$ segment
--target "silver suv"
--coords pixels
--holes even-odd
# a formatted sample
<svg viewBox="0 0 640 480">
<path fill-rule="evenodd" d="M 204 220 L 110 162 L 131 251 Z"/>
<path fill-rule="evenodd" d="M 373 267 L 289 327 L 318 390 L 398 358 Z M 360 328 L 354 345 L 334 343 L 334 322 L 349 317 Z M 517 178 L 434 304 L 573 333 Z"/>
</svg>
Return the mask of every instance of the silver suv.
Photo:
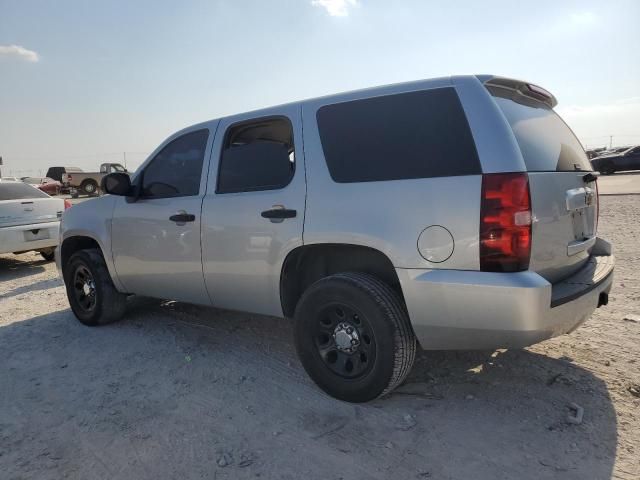
<svg viewBox="0 0 640 480">
<path fill-rule="evenodd" d="M 299 102 L 208 121 L 177 132 L 156 149 L 132 177 L 114 172 L 103 180 L 103 190 L 110 195 L 78 205 L 64 213 L 58 259 L 73 312 L 85 325 L 103 325 L 124 315 L 127 295 L 135 294 L 295 319 L 295 346 L 308 375 L 331 396 L 354 402 L 368 401 L 395 389 L 410 371 L 418 344 L 424 349 L 489 349 L 499 347 L 523 347 L 573 330 L 609 299 L 614 263 L 610 245 L 596 236 L 598 214 L 597 177 L 575 135 L 553 110 L 557 100 L 547 91 L 530 83 L 490 76 L 459 76 L 382 87 Z"/>
</svg>

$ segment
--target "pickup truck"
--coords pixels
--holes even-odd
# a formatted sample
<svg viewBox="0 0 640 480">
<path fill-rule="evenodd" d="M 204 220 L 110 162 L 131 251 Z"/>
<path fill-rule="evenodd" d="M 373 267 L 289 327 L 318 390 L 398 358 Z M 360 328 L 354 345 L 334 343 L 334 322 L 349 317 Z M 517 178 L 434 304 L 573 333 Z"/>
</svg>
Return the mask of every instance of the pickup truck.
<svg viewBox="0 0 640 480">
<path fill-rule="evenodd" d="M 62 183 L 64 187 L 69 189 L 73 198 L 77 198 L 81 192 L 90 196 L 98 195 L 100 190 L 99 187 L 104 176 L 111 173 L 128 173 L 127 169 L 119 163 L 102 163 L 99 172 L 67 172 L 62 175 Z"/>
</svg>

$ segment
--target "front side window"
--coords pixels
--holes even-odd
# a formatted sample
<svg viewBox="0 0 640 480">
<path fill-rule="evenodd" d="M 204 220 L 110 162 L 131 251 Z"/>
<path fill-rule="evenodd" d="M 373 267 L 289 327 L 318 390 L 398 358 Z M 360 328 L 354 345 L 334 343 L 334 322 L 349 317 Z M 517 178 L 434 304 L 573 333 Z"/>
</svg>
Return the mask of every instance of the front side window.
<svg viewBox="0 0 640 480">
<path fill-rule="evenodd" d="M 295 170 L 295 157 L 292 126 L 289 120 L 283 117 L 259 119 L 234 125 L 227 130 L 221 155 L 216 193 L 231 193 L 280 189 L 288 185 L 292 178 Z"/>
<path fill-rule="evenodd" d="M 330 174 L 334 181 L 342 183 L 381 181 L 481 174 L 481 168 L 474 141 L 462 105 L 454 88 L 448 87 L 369 98 L 322 106 L 316 115 L 324 154 Z"/>
<path fill-rule="evenodd" d="M 141 194 L 142 198 L 160 198 L 190 196 L 198 195 L 200 186 L 204 156 L 209 133 L 208 129 L 204 129 L 188 133 L 172 141 L 158 153 L 143 171 L 143 181 Z"/>
</svg>

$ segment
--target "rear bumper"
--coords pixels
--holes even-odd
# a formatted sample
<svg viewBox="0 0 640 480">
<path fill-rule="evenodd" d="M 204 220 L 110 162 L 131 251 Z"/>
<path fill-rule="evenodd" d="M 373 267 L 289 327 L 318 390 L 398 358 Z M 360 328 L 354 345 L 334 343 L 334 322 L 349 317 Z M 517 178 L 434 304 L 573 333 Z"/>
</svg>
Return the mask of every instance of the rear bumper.
<svg viewBox="0 0 640 480">
<path fill-rule="evenodd" d="M 412 325 L 422 348 L 431 350 L 514 348 L 527 346 L 558 335 L 571 332 L 587 319 L 607 297 L 612 285 L 615 259 L 612 255 L 592 255 L 589 261 L 582 269 L 563 281 L 553 285 L 535 272 L 499 273 L 468 271 L 397 269 Z M 606 253 L 606 248 L 601 248 L 598 253 Z M 600 247 L 607 242 L 599 241 Z"/>
<path fill-rule="evenodd" d="M 60 221 L 50 222 L 7 227 L 0 228 L 0 253 L 9 253 L 30 251 L 49 248 L 58 246 L 59 240 L 59 235 Z"/>
</svg>

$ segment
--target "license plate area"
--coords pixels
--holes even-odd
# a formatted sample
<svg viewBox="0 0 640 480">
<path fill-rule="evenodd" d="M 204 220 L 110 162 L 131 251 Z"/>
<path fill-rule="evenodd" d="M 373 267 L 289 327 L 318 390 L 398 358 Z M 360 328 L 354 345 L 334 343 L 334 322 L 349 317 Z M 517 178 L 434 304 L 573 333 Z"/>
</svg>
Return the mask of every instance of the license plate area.
<svg viewBox="0 0 640 480">
<path fill-rule="evenodd" d="M 28 230 L 24 231 L 24 238 L 26 242 L 48 239 L 50 238 L 50 233 L 48 228 L 44 228 L 40 229 L 36 229 Z"/>
<path fill-rule="evenodd" d="M 595 190 L 589 187 L 583 187 L 579 188 L 571 189 L 566 192 L 566 207 L 571 215 L 573 225 L 574 241 L 583 241 L 589 239 L 595 235 L 595 201 L 596 195 Z"/>
</svg>

